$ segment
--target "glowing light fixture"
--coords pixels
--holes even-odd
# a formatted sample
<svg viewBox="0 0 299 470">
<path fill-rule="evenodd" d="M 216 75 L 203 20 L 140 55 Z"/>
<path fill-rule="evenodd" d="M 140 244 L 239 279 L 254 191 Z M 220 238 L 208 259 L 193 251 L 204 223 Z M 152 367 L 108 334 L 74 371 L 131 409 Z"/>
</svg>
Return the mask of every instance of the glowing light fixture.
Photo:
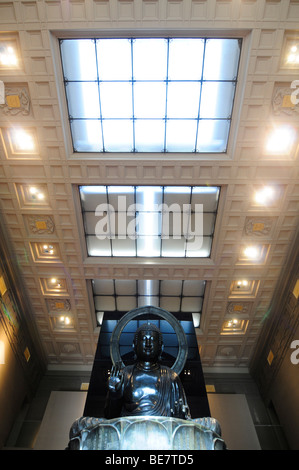
<svg viewBox="0 0 299 470">
<path fill-rule="evenodd" d="M 11 134 L 13 142 L 13 145 L 16 151 L 25 151 L 27 152 L 35 150 L 35 143 L 33 137 L 30 133 L 25 131 L 21 129 L 14 129 Z"/>
<path fill-rule="evenodd" d="M 54 252 L 54 250 L 53 245 L 43 245 L 43 250 L 45 254 L 53 254 Z"/>
<path fill-rule="evenodd" d="M 257 204 L 262 205 L 267 205 L 271 203 L 273 201 L 275 193 L 273 188 L 268 186 L 266 186 L 257 191 L 254 196 L 254 200 Z"/>
<path fill-rule="evenodd" d="M 237 327 L 237 326 L 240 322 L 241 321 L 237 319 L 233 319 L 229 321 L 228 320 L 227 326 L 229 327 L 233 327 L 233 328 Z"/>
<path fill-rule="evenodd" d="M 255 246 L 249 246 L 244 249 L 243 254 L 244 254 L 246 258 L 253 260 L 257 260 L 260 256 L 261 255 L 261 251 L 259 247 Z"/>
<path fill-rule="evenodd" d="M 45 196 L 39 189 L 33 186 L 32 185 L 29 189 L 29 193 L 31 194 L 32 199 L 37 199 L 41 201 L 44 200 Z"/>
<path fill-rule="evenodd" d="M 299 66 L 299 44 L 294 44 L 289 47 L 289 48 L 286 55 L 286 60 L 287 64 L 293 65 L 298 64 Z"/>
<path fill-rule="evenodd" d="M 237 282 L 237 285 L 240 287 L 247 287 L 248 285 L 248 281 L 246 280 L 241 280 Z"/>
<path fill-rule="evenodd" d="M 7 43 L 3 42 L 5 43 L 0 44 L 0 62 L 1 66 L 7 67 L 10 68 L 18 66 L 18 59 L 17 54 L 13 46 Z"/>
<path fill-rule="evenodd" d="M 265 149 L 268 154 L 279 155 L 285 155 L 290 153 L 294 144 L 296 136 L 296 133 L 294 128 L 290 126 L 281 126 L 281 127 L 273 129 L 268 138 L 266 144 Z"/>
</svg>

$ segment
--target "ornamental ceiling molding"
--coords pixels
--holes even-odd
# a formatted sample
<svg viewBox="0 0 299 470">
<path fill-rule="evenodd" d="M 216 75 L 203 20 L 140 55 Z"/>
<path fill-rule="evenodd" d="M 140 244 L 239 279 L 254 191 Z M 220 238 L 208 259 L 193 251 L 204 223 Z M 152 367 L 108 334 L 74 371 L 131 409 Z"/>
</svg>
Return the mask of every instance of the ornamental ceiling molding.
<svg viewBox="0 0 299 470">
<path fill-rule="evenodd" d="M 275 217 L 248 217 L 245 219 L 244 234 L 245 236 L 262 237 L 269 237 L 271 233 L 275 221 Z"/>
<path fill-rule="evenodd" d="M 229 302 L 227 306 L 226 313 L 232 315 L 243 314 L 241 315 L 247 314 L 245 315 L 249 314 L 250 311 L 252 307 L 252 303 L 248 302 Z"/>
<path fill-rule="evenodd" d="M 22 86 L 10 86 L 5 88 L 5 103 L 1 105 L 0 104 L 0 108 L 3 114 L 9 116 L 27 116 L 32 114 L 31 110 L 29 93 L 26 87 Z"/>
<path fill-rule="evenodd" d="M 29 216 L 24 216 L 26 219 L 27 224 L 29 231 L 30 232 L 35 235 L 38 235 L 53 234 L 55 230 L 55 225 L 53 220 L 51 216 L 47 215 L 27 215 Z"/>
<path fill-rule="evenodd" d="M 299 114 L 299 103 L 294 103 L 292 99 L 292 95 L 295 90 L 289 86 L 275 84 L 274 91 L 272 101 L 272 106 L 274 115 L 279 116 L 283 115 L 285 116 L 297 118 Z"/>
<path fill-rule="evenodd" d="M 69 300 L 67 299 L 46 299 L 46 301 L 49 313 L 50 312 L 58 312 L 67 311 L 67 312 L 71 311 L 71 304 Z"/>
</svg>

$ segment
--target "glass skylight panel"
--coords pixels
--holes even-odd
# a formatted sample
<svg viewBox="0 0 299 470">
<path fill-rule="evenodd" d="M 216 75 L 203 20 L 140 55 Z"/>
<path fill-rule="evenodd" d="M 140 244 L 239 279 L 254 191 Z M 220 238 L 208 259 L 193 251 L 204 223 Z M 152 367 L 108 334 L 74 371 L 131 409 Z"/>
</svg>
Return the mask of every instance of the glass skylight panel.
<svg viewBox="0 0 299 470">
<path fill-rule="evenodd" d="M 202 77 L 202 69 L 205 44 L 205 39 L 198 39 L 192 38 L 190 39 L 182 38 L 171 39 L 169 43 L 169 57 L 168 76 L 169 80 L 192 80 L 199 81 Z"/>
<path fill-rule="evenodd" d="M 128 39 L 103 39 L 95 42 L 96 48 L 97 63 L 99 64 L 98 69 L 98 78 L 102 81 L 110 81 L 119 80 L 130 81 L 132 77 L 131 48 L 131 41 Z"/>
<path fill-rule="evenodd" d="M 103 148 L 102 135 L 102 126 L 100 120 L 89 120 L 75 119 L 71 121 L 72 138 L 75 143 L 76 141 L 76 147 L 78 152 L 101 152 Z"/>
<path fill-rule="evenodd" d="M 140 119 L 135 121 L 135 150 L 138 152 L 162 152 L 164 148 L 165 126 L 164 120 L 158 120 Z"/>
<path fill-rule="evenodd" d="M 135 308 L 148 305 L 160 307 L 172 312 L 201 313 L 205 289 L 205 281 L 199 280 L 193 281 L 181 280 L 183 281 L 169 280 L 132 280 L 94 279 L 92 282 L 92 287 L 96 312 L 125 312 Z M 192 288 L 188 287 L 191 281 Z"/>
<path fill-rule="evenodd" d="M 225 38 L 97 38 L 93 39 L 60 39 L 60 46 L 64 81 L 74 152 L 119 152 L 149 152 L 153 153 L 174 152 L 224 153 L 227 148 L 238 72 L 241 44 L 241 40 Z"/>
<path fill-rule="evenodd" d="M 198 115 L 201 84 L 198 82 L 191 82 L 186 85 L 186 83 L 181 81 L 176 81 L 168 83 L 167 110 L 167 114 L 169 119 L 176 118 L 180 119 L 184 118 L 197 120 L 196 119 Z"/>
<path fill-rule="evenodd" d="M 205 153 L 203 152 L 213 151 L 214 153 L 225 152 L 229 131 L 229 120 L 210 120 L 200 120 L 198 124 L 198 132 L 197 147 L 197 151 Z"/>
<path fill-rule="evenodd" d="M 130 83 L 126 82 L 103 82 L 100 87 L 101 99 L 101 110 L 103 119 L 131 119 L 133 115 L 132 104 L 132 88 Z"/>
<path fill-rule="evenodd" d="M 158 119 L 163 119 L 165 115 L 166 84 L 160 81 L 158 82 L 150 82 L 134 82 L 134 115 L 137 120 L 136 123 L 140 122 L 139 119 L 147 119 L 151 118 Z"/>
<path fill-rule="evenodd" d="M 143 38 L 143 39 L 132 39 L 133 57 L 133 80 L 145 80 L 147 81 L 156 80 L 162 81 L 167 79 L 167 57 L 168 41 L 164 39 L 156 38 L 147 39 Z"/>
<path fill-rule="evenodd" d="M 61 57 L 62 59 L 64 76 L 67 81 L 84 81 L 91 82 L 97 80 L 97 67 L 95 49 L 95 42 L 91 39 L 79 39 L 75 40 L 64 40 L 61 49 Z"/>
<path fill-rule="evenodd" d="M 108 119 L 103 121 L 103 128 L 105 149 L 109 152 L 131 152 L 133 147 L 133 121 L 126 119 Z"/>
<path fill-rule="evenodd" d="M 192 152 L 194 149 L 196 140 L 197 122 L 196 120 L 187 120 L 178 119 L 174 120 L 167 120 L 166 137 L 166 148 L 171 152 Z"/>
<path fill-rule="evenodd" d="M 218 206 L 219 194 L 219 188 L 206 186 L 185 187 L 159 186 L 80 186 L 80 195 L 87 253 L 91 257 L 137 257 L 150 258 L 164 257 L 173 258 L 196 257 L 205 258 L 210 256 Z"/>
</svg>

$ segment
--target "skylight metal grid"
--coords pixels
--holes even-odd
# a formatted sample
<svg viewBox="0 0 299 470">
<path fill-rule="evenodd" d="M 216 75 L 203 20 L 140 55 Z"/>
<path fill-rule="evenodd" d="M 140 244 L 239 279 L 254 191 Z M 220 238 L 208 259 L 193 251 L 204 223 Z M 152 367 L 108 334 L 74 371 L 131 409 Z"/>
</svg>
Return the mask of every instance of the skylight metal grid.
<svg viewBox="0 0 299 470">
<path fill-rule="evenodd" d="M 140 280 L 108 279 L 94 279 L 92 283 L 95 311 L 108 313 L 117 312 L 123 313 L 136 308 L 149 305 L 162 308 L 175 314 L 182 313 L 192 313 L 201 314 L 202 309 L 206 282 L 201 280 Z"/>
<path fill-rule="evenodd" d="M 220 188 L 208 186 L 80 186 L 79 191 L 86 242 L 87 254 L 91 257 L 131 257 L 206 258 L 210 256 L 218 206 Z"/>
<path fill-rule="evenodd" d="M 227 149 L 238 71 L 241 46 L 241 39 L 215 38 L 142 38 L 120 39 L 60 39 L 60 47 L 66 97 L 74 152 L 175 152 L 224 153 Z"/>
</svg>

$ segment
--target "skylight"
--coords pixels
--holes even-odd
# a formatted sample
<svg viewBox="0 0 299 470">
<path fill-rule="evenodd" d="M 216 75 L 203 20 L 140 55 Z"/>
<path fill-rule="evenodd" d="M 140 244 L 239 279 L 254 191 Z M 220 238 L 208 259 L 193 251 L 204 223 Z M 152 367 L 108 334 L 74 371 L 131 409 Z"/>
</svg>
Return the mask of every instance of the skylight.
<svg viewBox="0 0 299 470">
<path fill-rule="evenodd" d="M 224 153 L 227 149 L 238 71 L 241 41 L 237 39 L 201 38 L 151 38 L 121 39 L 60 39 L 60 46 L 65 88 L 73 147 L 75 152 L 177 152 Z"/>
<path fill-rule="evenodd" d="M 200 314 L 202 309 L 205 287 L 206 282 L 201 280 L 146 280 L 106 279 L 93 279 L 92 284 L 95 308 L 95 312 L 126 312 L 136 308 L 149 305 L 162 308 L 175 313 L 183 313 L 187 314 L 196 313 Z"/>
<path fill-rule="evenodd" d="M 217 211 L 220 188 L 216 187 L 204 186 L 185 186 L 81 186 L 79 190 L 88 256 L 95 257 L 166 257 L 171 258 L 178 257 L 182 258 L 189 257 L 206 258 L 210 256 Z"/>
</svg>

